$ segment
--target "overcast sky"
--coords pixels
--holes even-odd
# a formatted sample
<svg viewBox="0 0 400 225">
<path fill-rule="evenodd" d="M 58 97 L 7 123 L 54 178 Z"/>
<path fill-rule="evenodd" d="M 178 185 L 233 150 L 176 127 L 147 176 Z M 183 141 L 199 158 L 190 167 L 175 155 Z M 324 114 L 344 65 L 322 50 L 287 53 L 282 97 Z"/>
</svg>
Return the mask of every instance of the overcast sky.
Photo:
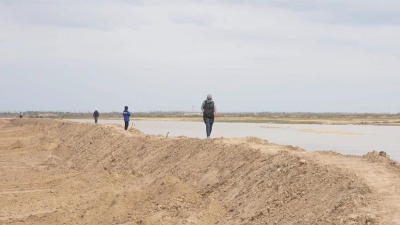
<svg viewBox="0 0 400 225">
<path fill-rule="evenodd" d="M 123 106 L 128 105 L 132 111 L 167 111 L 199 109 L 207 94 L 212 93 L 220 112 L 261 111 L 318 112 L 400 112 L 400 1 L 396 0 L 248 0 L 180 1 L 108 0 L 0 0 L 0 111 L 50 110 L 71 111 L 92 111 L 96 106 L 100 111 L 123 111 Z"/>
</svg>

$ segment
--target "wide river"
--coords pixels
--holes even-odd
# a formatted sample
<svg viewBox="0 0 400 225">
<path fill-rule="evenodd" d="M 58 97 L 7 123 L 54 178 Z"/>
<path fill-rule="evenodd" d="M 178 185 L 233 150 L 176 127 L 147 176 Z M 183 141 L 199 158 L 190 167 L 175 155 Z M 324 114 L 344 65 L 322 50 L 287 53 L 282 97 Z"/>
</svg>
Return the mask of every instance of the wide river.
<svg viewBox="0 0 400 225">
<path fill-rule="evenodd" d="M 333 150 L 343 154 L 362 155 L 373 150 L 384 151 L 389 154 L 391 158 L 400 161 L 400 126 L 380 126 L 358 125 L 330 125 L 286 124 L 239 123 L 221 123 L 215 122 L 213 128 L 212 137 L 223 137 L 228 138 L 252 136 L 268 140 L 271 143 L 286 145 L 299 146 L 304 149 L 311 151 L 320 150 Z M 168 121 L 141 121 L 134 121 L 136 128 L 147 134 L 158 134 L 165 135 L 169 132 L 168 136 L 181 136 L 205 138 L 206 136 L 204 123 L 200 122 Z M 123 120 L 99 120 L 100 124 L 123 124 Z M 68 121 L 81 122 L 89 122 L 93 124 L 94 120 L 74 119 Z"/>
</svg>

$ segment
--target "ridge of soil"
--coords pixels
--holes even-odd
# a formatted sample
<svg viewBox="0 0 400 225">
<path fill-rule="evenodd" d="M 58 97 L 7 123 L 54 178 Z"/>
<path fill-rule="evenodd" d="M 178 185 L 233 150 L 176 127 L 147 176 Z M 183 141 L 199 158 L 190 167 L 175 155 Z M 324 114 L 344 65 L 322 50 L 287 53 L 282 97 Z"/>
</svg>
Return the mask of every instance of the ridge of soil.
<svg viewBox="0 0 400 225">
<path fill-rule="evenodd" d="M 122 126 L 114 125 L 83 124 L 56 120 L 36 119 L 19 119 L 15 120 L 0 120 L 0 224 L 244 224 L 400 224 L 400 165 L 383 153 L 371 152 L 362 157 L 342 155 L 332 151 L 318 152 L 308 152 L 298 147 L 276 145 L 255 137 L 229 139 L 225 138 L 207 139 L 147 135 L 135 129 L 124 131 Z"/>
</svg>

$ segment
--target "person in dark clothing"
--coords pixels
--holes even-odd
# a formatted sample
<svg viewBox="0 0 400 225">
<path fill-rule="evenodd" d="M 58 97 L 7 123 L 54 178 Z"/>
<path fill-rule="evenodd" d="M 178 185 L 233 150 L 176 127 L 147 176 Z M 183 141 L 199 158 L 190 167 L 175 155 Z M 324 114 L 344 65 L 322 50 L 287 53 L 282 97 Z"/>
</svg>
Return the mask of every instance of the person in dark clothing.
<svg viewBox="0 0 400 225">
<path fill-rule="evenodd" d="M 95 118 L 95 123 L 99 122 L 98 121 L 99 113 L 96 107 L 95 110 L 93 114 L 94 120 Z"/>
<path fill-rule="evenodd" d="M 217 115 L 217 111 L 215 103 L 212 98 L 212 96 L 213 95 L 209 94 L 207 95 L 207 99 L 203 101 L 201 108 L 201 109 L 203 113 L 203 120 L 206 125 L 206 130 L 207 138 L 210 138 L 211 133 L 215 115 Z"/>
<path fill-rule="evenodd" d="M 127 130 L 129 126 L 130 116 L 130 112 L 128 110 L 128 106 L 125 106 L 125 111 L 124 109 L 123 113 L 125 124 L 125 130 Z"/>
</svg>

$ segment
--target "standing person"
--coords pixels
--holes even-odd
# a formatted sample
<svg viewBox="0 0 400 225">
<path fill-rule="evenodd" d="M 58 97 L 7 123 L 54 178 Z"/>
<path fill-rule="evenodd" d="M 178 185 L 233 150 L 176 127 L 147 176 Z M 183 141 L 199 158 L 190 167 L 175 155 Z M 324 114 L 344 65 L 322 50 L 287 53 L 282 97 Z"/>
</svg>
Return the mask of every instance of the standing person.
<svg viewBox="0 0 400 225">
<path fill-rule="evenodd" d="M 23 112 L 20 112 L 20 113 L 19 117 L 22 118 L 23 118 Z"/>
<path fill-rule="evenodd" d="M 95 118 L 95 123 L 99 122 L 98 121 L 99 113 L 96 107 L 95 110 L 93 114 L 94 120 Z"/>
<path fill-rule="evenodd" d="M 203 101 L 201 108 L 201 109 L 203 112 L 203 120 L 206 125 L 206 130 L 207 138 L 210 138 L 211 133 L 213 124 L 214 122 L 214 116 L 217 115 L 217 111 L 215 103 L 212 98 L 212 96 L 213 95 L 209 94 L 207 95 L 207 99 Z"/>
<path fill-rule="evenodd" d="M 128 110 L 128 106 L 125 106 L 125 108 L 123 112 L 124 119 L 125 123 L 125 130 L 127 130 L 129 126 L 130 116 L 130 112 Z"/>
</svg>

